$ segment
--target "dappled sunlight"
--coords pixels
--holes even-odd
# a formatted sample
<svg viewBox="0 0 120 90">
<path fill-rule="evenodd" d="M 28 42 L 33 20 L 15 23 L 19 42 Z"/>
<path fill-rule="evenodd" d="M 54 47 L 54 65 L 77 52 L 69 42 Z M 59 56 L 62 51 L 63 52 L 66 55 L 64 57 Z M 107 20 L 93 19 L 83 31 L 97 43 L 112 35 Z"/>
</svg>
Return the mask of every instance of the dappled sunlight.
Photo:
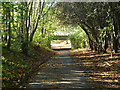
<svg viewBox="0 0 120 90">
<path fill-rule="evenodd" d="M 34 80 L 37 82 L 32 83 L 32 82 L 28 84 L 31 85 L 35 85 L 40 84 L 38 85 L 43 84 L 51 85 L 58 84 L 67 84 L 80 83 L 84 83 L 79 80 L 83 77 L 67 77 L 65 78 L 61 78 L 61 80 L 60 81 L 52 80 L 54 79 L 46 80 L 41 79 L 43 80 Z M 66 75 L 66 74 L 65 73 L 65 75 Z M 69 74 L 68 73 L 68 75 L 69 75 Z"/>
<path fill-rule="evenodd" d="M 47 84 L 71 84 L 73 82 L 65 81 L 62 81 L 58 82 L 47 82 Z"/>
<path fill-rule="evenodd" d="M 84 73 L 83 75 L 87 77 L 88 80 L 98 82 L 104 87 L 113 88 L 120 87 L 120 83 L 119 85 L 120 79 L 120 75 L 119 71 L 120 67 L 120 55 L 119 53 L 113 54 L 112 58 L 110 53 L 102 54 L 103 53 L 99 54 L 94 51 L 95 52 L 87 50 L 84 52 L 83 52 L 80 50 L 76 51 L 78 50 L 75 51 L 73 57 L 74 55 L 73 61 L 76 65 L 77 67 L 81 69 L 81 68 L 84 69 Z"/>
<path fill-rule="evenodd" d="M 31 85 L 42 85 L 40 84 L 45 85 L 50 85 L 63 84 L 73 84 L 77 82 L 70 81 L 68 80 L 70 79 L 64 79 L 69 81 L 56 81 L 58 82 L 53 81 L 55 82 L 49 81 L 45 81 L 41 83 L 28 83 Z M 75 80 L 77 79 L 72 79 Z"/>
<path fill-rule="evenodd" d="M 42 83 L 29 83 L 31 85 L 40 84 Z"/>
<path fill-rule="evenodd" d="M 88 66 L 93 66 L 93 62 L 84 62 L 81 64 Z"/>
<path fill-rule="evenodd" d="M 71 0 L 71 2 L 63 2 L 56 0 L 51 1 L 43 0 L 35 0 L 38 2 L 34 2 L 34 0 L 29 0 L 25 2 L 17 2 L 17 0 L 6 0 L 2 0 L 0 4 L 1 6 L 0 11 L 1 21 L 0 19 L 1 27 L 1 48 L 2 52 L 1 59 L 1 64 L 2 70 L 0 70 L 2 74 L 2 86 L 5 88 L 32 88 L 30 87 L 39 88 L 56 88 L 54 89 L 63 88 L 97 88 L 111 88 L 120 87 L 120 27 L 120 2 L 91 2 L 94 0 L 86 0 L 92 3 L 86 2 L 76 2 L 75 0 Z M 100 0 L 103 1 L 108 1 L 106 0 Z M 4 3 L 3 1 L 8 1 Z M 19 1 L 25 1 L 21 0 Z"/>
<path fill-rule="evenodd" d="M 54 57 L 57 59 L 67 59 L 68 58 L 69 59 L 71 57 L 67 56 L 65 57 Z"/>
<path fill-rule="evenodd" d="M 62 80 L 72 81 L 70 80 L 75 81 L 77 80 L 78 82 L 80 79 L 76 77 L 77 78 L 62 78 Z"/>
<path fill-rule="evenodd" d="M 109 54 L 98 54 L 94 51 L 87 50 L 78 52 L 74 52 L 74 57 L 70 57 L 71 53 L 68 55 L 66 51 L 62 50 L 64 51 L 60 51 L 64 54 L 55 57 L 52 61 L 48 62 L 46 65 L 47 68 L 45 68 L 37 75 L 35 81 L 28 84 L 32 86 L 31 87 L 37 86 L 44 87 L 72 87 L 70 88 L 76 87 L 80 87 L 78 88 L 84 87 L 88 87 L 88 83 L 90 85 L 89 87 L 99 88 L 108 87 L 115 87 L 115 86 L 119 87 L 119 84 L 120 76 L 119 72 L 115 71 L 114 69 L 115 69 L 114 65 L 117 66 L 120 60 L 119 59 L 119 54 L 115 55 L 113 55 L 114 59 L 115 60 L 111 59 Z M 120 67 L 115 67 L 117 68 L 119 68 Z"/>
<path fill-rule="evenodd" d="M 71 72 L 79 73 L 83 73 L 85 71 L 81 71 L 71 70 Z"/>
<path fill-rule="evenodd" d="M 40 72 L 38 73 L 32 83 L 31 81 L 29 84 L 29 87 L 35 87 L 33 86 L 38 87 L 36 86 L 43 87 L 56 87 L 56 85 L 60 87 L 60 86 L 63 87 L 68 87 L 72 88 L 77 87 L 75 88 L 79 87 L 78 88 L 84 87 L 88 87 L 87 83 L 88 84 L 89 83 L 84 76 L 85 76 L 84 71 L 77 69 L 73 62 L 72 63 L 72 59 L 66 54 L 62 55 L 61 57 L 61 55 L 55 58 L 51 61 L 48 62 L 46 66 L 46 68 L 45 68 Z M 64 53 L 67 53 L 65 52 L 61 51 Z"/>
<path fill-rule="evenodd" d="M 55 57 L 52 61 L 48 62 L 46 66 L 48 66 L 45 68 L 39 73 L 38 74 L 33 82 L 29 83 L 30 87 L 38 86 L 43 87 L 72 87 L 70 88 L 76 87 L 80 87 L 78 88 L 85 87 L 92 87 L 97 88 L 114 86 L 118 85 L 119 81 L 120 78 L 119 73 L 113 70 L 112 70 L 111 66 L 114 64 L 117 64 L 114 62 L 119 62 L 119 60 L 111 60 L 106 59 L 110 56 L 107 54 L 105 54 L 106 56 L 105 60 L 104 60 L 102 56 L 99 55 L 94 52 L 90 53 L 89 54 L 88 56 L 84 54 L 88 53 L 87 49 L 85 52 L 81 51 L 81 53 L 76 53 L 77 55 L 73 56 L 75 57 L 71 59 L 69 55 L 67 55 L 67 52 L 61 51 L 62 53 L 66 53 L 65 54 Z M 107 67 L 101 65 L 105 65 L 102 63 L 105 63 L 106 65 L 111 64 Z M 92 53 L 92 57 L 89 56 L 91 55 Z M 116 57 L 117 58 L 118 58 L 117 54 Z M 118 87 L 120 86 L 116 86 Z"/>
<path fill-rule="evenodd" d="M 89 80 L 93 80 L 101 83 L 101 85 L 104 85 L 102 86 L 112 88 L 116 88 L 120 87 L 119 82 L 120 78 L 120 74 L 119 74 L 115 71 L 110 71 L 106 72 L 100 72 L 94 73 L 96 72 L 87 73 L 87 77 Z"/>
</svg>

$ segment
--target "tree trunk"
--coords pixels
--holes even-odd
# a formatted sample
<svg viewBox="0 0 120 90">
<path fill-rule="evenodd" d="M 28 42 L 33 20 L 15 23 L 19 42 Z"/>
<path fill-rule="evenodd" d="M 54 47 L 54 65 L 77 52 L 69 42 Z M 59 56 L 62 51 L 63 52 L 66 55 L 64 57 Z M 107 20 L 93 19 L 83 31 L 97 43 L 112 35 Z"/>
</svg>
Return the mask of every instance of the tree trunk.
<svg viewBox="0 0 120 90">
<path fill-rule="evenodd" d="M 7 45 L 7 49 L 10 49 L 11 43 L 11 22 L 9 21 L 8 32 L 9 37 Z M 9 20 L 10 20 L 11 15 L 10 12 L 10 10 L 8 14 Z"/>
<path fill-rule="evenodd" d="M 113 48 L 115 51 L 116 54 L 118 52 L 119 40 L 118 29 L 118 25 L 116 21 L 115 16 L 113 16 Z"/>
<path fill-rule="evenodd" d="M 29 29 L 27 26 L 28 22 L 27 21 L 28 20 L 26 16 L 26 40 L 25 50 L 24 51 L 27 56 L 28 54 L 28 36 L 29 34 L 28 35 Z M 25 9 L 27 9 L 25 13 L 27 17 L 28 15 L 28 8 Z M 25 2 L 26 6 L 27 8 L 27 2 Z"/>
<path fill-rule="evenodd" d="M 23 39 L 23 2 L 21 2 L 22 6 L 22 10 L 21 15 L 22 19 L 21 17 L 21 34 L 22 32 L 21 38 L 21 42 L 25 41 Z"/>
<path fill-rule="evenodd" d="M 7 30 L 6 30 L 5 30 L 6 34 L 5 32 L 5 36 L 4 40 L 7 42 Z M 8 26 L 8 23 L 6 21 L 6 29 L 7 29 Z M 6 14 L 6 20 L 8 19 L 7 16 L 7 11 Z"/>
<path fill-rule="evenodd" d="M 104 44 L 104 52 L 105 54 L 108 47 L 108 42 L 107 35 L 107 31 L 105 31 Z"/>
<path fill-rule="evenodd" d="M 111 15 L 112 20 L 113 22 L 113 26 L 112 24 L 113 28 L 113 48 L 115 53 L 119 52 L 118 51 L 119 45 L 119 37 L 118 30 L 120 25 L 119 24 L 119 20 L 118 22 L 119 18 L 119 14 L 118 10 L 115 9 L 116 5 L 118 8 L 118 4 L 114 3 L 110 3 Z"/>
<path fill-rule="evenodd" d="M 34 29 L 30 35 L 30 42 L 32 42 L 34 34 L 36 30 L 38 25 L 38 20 Z"/>
<path fill-rule="evenodd" d="M 88 33 L 86 28 L 85 30 L 85 28 L 82 24 L 81 27 L 85 32 L 87 35 L 89 40 L 89 44 L 92 51 L 94 49 L 93 46 L 93 42 L 90 37 L 89 33 Z"/>
</svg>

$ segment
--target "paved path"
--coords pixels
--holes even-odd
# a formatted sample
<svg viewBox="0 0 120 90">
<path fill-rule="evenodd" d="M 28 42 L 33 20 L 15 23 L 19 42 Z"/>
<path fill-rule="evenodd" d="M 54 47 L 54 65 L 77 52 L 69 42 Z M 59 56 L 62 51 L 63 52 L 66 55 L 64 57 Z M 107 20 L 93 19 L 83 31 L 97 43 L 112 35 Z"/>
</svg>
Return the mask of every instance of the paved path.
<svg viewBox="0 0 120 90">
<path fill-rule="evenodd" d="M 32 82 L 31 81 L 27 87 L 28 88 L 90 88 L 91 86 L 89 85 L 89 81 L 87 81 L 85 77 L 81 74 L 83 74 L 83 71 L 77 68 L 76 67 L 73 63 L 71 58 L 70 57 L 67 53 L 69 52 L 67 51 L 60 51 L 65 54 L 62 55 L 57 57 L 55 57 L 55 59 L 48 62 L 47 63 L 47 67 L 43 68 L 34 78 Z"/>
</svg>

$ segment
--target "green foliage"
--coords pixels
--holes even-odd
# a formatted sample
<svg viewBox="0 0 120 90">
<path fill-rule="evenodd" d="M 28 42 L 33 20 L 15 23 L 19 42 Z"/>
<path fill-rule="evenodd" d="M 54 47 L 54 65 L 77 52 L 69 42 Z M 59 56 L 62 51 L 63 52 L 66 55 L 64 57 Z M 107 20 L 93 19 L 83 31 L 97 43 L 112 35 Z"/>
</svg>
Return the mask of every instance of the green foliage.
<svg viewBox="0 0 120 90">
<path fill-rule="evenodd" d="M 108 2 L 103 3 L 93 2 L 90 3 L 86 2 L 70 2 L 66 3 L 62 2 L 60 2 L 56 4 L 56 8 L 57 8 L 59 12 L 57 16 L 61 21 L 64 24 L 70 24 L 75 26 L 76 25 L 80 25 L 88 36 L 89 42 L 89 43 L 91 50 L 94 50 L 99 51 L 100 48 L 101 48 L 100 52 L 103 49 L 105 49 L 104 51 L 108 48 L 109 44 L 108 46 L 109 41 L 113 43 L 113 47 L 115 51 L 116 52 L 117 52 L 119 45 L 119 41 L 117 36 L 119 36 L 118 31 L 119 33 L 120 25 L 120 19 L 119 21 L 120 12 L 119 3 L 117 2 L 112 2 L 106 3 Z M 114 35 L 113 34 L 112 36 L 113 32 L 115 32 Z M 112 37 L 114 38 L 109 38 Z"/>
<path fill-rule="evenodd" d="M 71 45 L 72 43 L 73 48 L 84 48 L 88 47 L 88 44 L 87 39 L 88 39 L 84 31 L 78 26 L 77 30 L 78 28 L 78 30 L 74 32 L 74 33 L 69 35 L 69 39 L 71 40 Z"/>
<path fill-rule="evenodd" d="M 57 21 L 55 15 L 54 13 L 53 15 L 53 10 L 49 10 L 48 15 L 47 13 L 46 15 L 44 10 L 43 13 L 44 14 L 45 14 L 40 21 L 39 20 L 39 24 L 37 30 L 34 35 L 33 39 L 33 43 L 34 41 L 35 43 L 41 45 L 39 46 L 48 47 L 50 48 L 51 41 L 53 38 L 53 34 L 55 30 L 56 32 L 57 26 L 56 25 L 58 24 L 52 22 L 56 22 Z"/>
<path fill-rule="evenodd" d="M 50 2 L 40 2 L 42 3 L 34 2 L 22 2 L 18 3 L 6 2 L 2 2 L 2 8 L 0 8 L 1 12 L 0 13 L 2 24 L 1 30 L 2 32 L 2 46 L 7 48 L 8 44 L 11 51 L 13 50 L 19 52 L 17 56 L 15 53 L 11 53 L 7 50 L 3 50 L 3 54 L 7 52 L 7 55 L 2 56 L 3 66 L 3 86 L 7 85 L 10 81 L 11 80 L 15 81 L 15 85 L 17 85 L 19 81 L 19 79 L 23 76 L 17 75 L 19 71 L 19 73 L 25 73 L 21 70 L 23 69 L 27 69 L 31 66 L 22 58 L 20 57 L 25 56 L 21 53 L 23 50 L 24 54 L 28 52 L 28 56 L 32 55 L 32 56 L 36 57 L 33 53 L 34 51 L 38 55 L 41 53 L 34 50 L 33 43 L 35 43 L 43 47 L 50 48 L 51 41 L 53 38 L 53 33 L 59 31 L 63 31 L 71 33 L 69 37 L 74 48 L 84 48 L 88 47 L 88 38 L 90 43 L 94 50 L 97 46 L 98 49 L 103 46 L 107 48 L 108 41 L 114 42 L 114 47 L 117 47 L 119 43 L 117 45 L 117 39 L 120 34 L 118 34 L 120 27 L 119 17 L 120 15 L 119 4 L 117 3 L 85 3 L 87 2 L 81 3 L 82 2 L 76 3 L 60 3 L 59 2 L 58 7 L 55 7 L 49 6 L 53 4 Z M 113 32 L 113 30 L 116 35 L 114 37 Z M 83 30 L 80 28 L 81 26 Z M 32 37 L 32 41 L 31 39 L 30 37 Z M 39 57 L 36 58 L 39 59 Z M 16 78 L 16 80 L 13 79 Z M 57 16 L 58 18 L 55 17 Z M 106 41 L 106 46 L 105 44 Z M 13 55 L 15 54 L 16 56 Z"/>
<path fill-rule="evenodd" d="M 2 16 L 2 41 L 3 41 L 2 45 L 5 47 L 7 47 L 8 43 L 8 39 L 9 40 L 10 44 L 10 49 L 14 49 L 19 50 L 23 49 L 22 46 L 26 40 L 30 41 L 31 34 L 33 34 L 33 37 L 31 37 L 35 39 L 32 41 L 38 44 L 42 44 L 41 45 L 50 47 L 51 35 L 56 29 L 56 26 L 52 23 L 56 20 L 55 17 L 54 10 L 52 6 L 47 7 L 49 6 L 47 5 L 52 5 L 52 3 L 48 2 L 35 3 L 31 2 L 30 3 L 28 2 L 15 3 L 9 2 L 2 2 L 2 10 L 1 8 Z M 41 30 L 43 27 L 43 33 Z M 11 33 L 10 34 L 8 30 L 10 30 Z M 34 35 L 34 31 L 35 33 L 37 35 Z M 10 39 L 10 41 L 9 38 L 9 36 L 11 36 Z M 9 14 L 10 11 L 10 16 Z M 37 24 L 38 22 L 38 26 Z M 9 25 L 10 23 L 10 27 Z M 40 43 L 41 42 L 43 43 Z"/>
</svg>

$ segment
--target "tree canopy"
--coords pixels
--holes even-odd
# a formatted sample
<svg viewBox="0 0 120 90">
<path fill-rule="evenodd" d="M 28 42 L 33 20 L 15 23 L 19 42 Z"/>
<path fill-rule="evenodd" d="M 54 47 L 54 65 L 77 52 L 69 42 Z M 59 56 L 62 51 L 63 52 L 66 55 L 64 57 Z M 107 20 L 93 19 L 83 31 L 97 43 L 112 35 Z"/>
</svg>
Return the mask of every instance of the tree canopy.
<svg viewBox="0 0 120 90">
<path fill-rule="evenodd" d="M 60 12 L 57 17 L 61 20 L 63 24 L 67 24 L 78 25 L 84 30 L 87 35 L 89 40 L 89 44 L 91 49 L 94 50 L 101 52 L 106 52 L 108 46 L 110 46 L 112 50 L 113 48 L 116 53 L 119 47 L 119 43 L 120 27 L 120 22 L 119 24 L 120 18 L 120 3 L 118 2 L 84 2 L 71 2 L 73 3 L 67 2 L 69 3 L 63 2 L 59 2 L 61 3 L 57 3 L 56 7 Z"/>
<path fill-rule="evenodd" d="M 71 50 L 72 56 L 74 60 L 69 63 L 75 62 L 77 66 L 78 65 L 84 68 L 88 68 L 88 72 L 94 68 L 93 73 L 91 73 L 92 76 L 95 71 L 99 70 L 95 76 L 98 76 L 100 69 L 104 71 L 117 70 L 118 73 L 120 67 L 115 66 L 120 66 L 118 61 L 119 57 L 120 39 L 120 2 L 56 2 L 58 1 L 50 2 L 45 2 L 45 0 L 37 0 L 37 2 L 25 1 L 27 2 L 0 2 L 0 18 L 1 16 L 0 23 L 1 35 L 2 43 L 0 42 L 2 46 L 2 63 L 1 67 L 3 68 L 2 73 L 3 71 L 3 87 L 20 87 L 23 82 L 24 82 L 23 77 L 27 82 L 26 78 L 32 73 L 38 69 L 40 69 L 42 64 L 49 60 L 52 56 L 56 55 L 56 51 L 51 50 L 51 41 L 55 38 L 54 36 L 57 32 L 57 34 L 66 33 L 67 35 L 62 37 L 64 38 L 68 37 L 71 42 L 73 49 L 77 49 L 78 51 Z M 67 53 L 65 52 L 63 56 L 57 57 L 61 60 L 66 61 L 66 59 L 71 60 L 68 56 L 66 57 Z M 57 43 L 63 42 L 67 44 L 69 43 L 63 40 L 59 40 L 61 41 Z M 81 49 L 79 52 L 79 48 L 89 48 L 92 50 L 86 49 Z M 63 65 L 60 62 L 60 71 Z M 101 73 L 101 77 L 103 77 L 104 73 Z M 71 72 L 72 70 L 70 67 L 69 71 Z M 113 56 L 111 60 L 110 56 Z M 106 52 L 107 54 L 102 55 Z M 108 72 L 106 74 L 108 77 Z M 47 66 L 52 68 L 49 65 Z M 119 74 L 117 74 L 118 76 L 119 78 Z M 119 79 L 117 82 L 119 83 Z M 115 64 L 118 63 L 118 65 Z M 78 70 L 75 74 L 78 72 Z M 107 64 L 107 69 L 106 67 Z M 57 65 L 58 68 L 58 64 Z"/>
</svg>

